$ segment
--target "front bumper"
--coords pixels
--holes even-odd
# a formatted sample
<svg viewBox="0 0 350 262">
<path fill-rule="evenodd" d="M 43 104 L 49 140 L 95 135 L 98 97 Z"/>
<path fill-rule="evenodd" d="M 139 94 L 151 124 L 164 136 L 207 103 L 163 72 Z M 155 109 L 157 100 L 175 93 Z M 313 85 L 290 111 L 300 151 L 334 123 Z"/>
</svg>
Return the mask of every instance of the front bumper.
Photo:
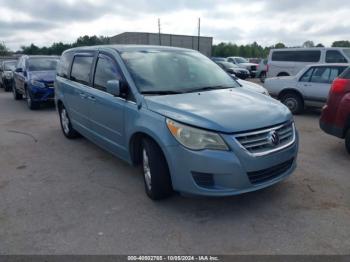
<svg viewBox="0 0 350 262">
<path fill-rule="evenodd" d="M 30 89 L 31 97 L 34 102 L 39 102 L 54 101 L 54 88 L 45 88 L 31 87 Z"/>
<path fill-rule="evenodd" d="M 294 144 L 287 148 L 282 150 L 265 156 L 255 157 L 249 155 L 240 147 L 238 143 L 232 136 L 224 135 L 223 137 L 232 150 L 230 151 L 215 151 L 211 150 L 197 151 L 192 151 L 185 148 L 180 145 L 166 147 L 164 149 L 168 162 L 174 190 L 189 194 L 207 196 L 227 196 L 240 194 L 261 189 L 270 186 L 283 180 L 291 174 L 296 167 L 297 154 L 298 150 L 298 134 L 296 134 L 296 139 Z M 275 172 L 275 175 L 256 183 L 252 177 L 256 177 L 257 174 L 264 174 Z M 280 169 L 280 173 L 276 172 Z"/>
</svg>

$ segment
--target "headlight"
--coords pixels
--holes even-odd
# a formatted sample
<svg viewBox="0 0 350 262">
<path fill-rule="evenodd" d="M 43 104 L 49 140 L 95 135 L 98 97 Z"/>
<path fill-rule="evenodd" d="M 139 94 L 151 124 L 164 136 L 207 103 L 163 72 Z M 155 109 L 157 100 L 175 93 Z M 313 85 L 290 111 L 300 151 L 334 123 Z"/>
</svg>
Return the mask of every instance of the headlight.
<svg viewBox="0 0 350 262">
<path fill-rule="evenodd" d="M 183 145 L 183 146 L 192 150 L 203 150 L 205 149 L 220 150 L 226 151 L 230 149 L 228 147 L 219 134 L 191 127 L 181 124 L 167 118 L 166 123 L 168 128 L 171 133 L 176 139 L 179 143 Z"/>
<path fill-rule="evenodd" d="M 36 86 L 34 87 L 45 88 L 46 87 L 44 83 L 36 80 L 31 80 L 30 83 L 31 81 L 31 85 Z"/>
</svg>

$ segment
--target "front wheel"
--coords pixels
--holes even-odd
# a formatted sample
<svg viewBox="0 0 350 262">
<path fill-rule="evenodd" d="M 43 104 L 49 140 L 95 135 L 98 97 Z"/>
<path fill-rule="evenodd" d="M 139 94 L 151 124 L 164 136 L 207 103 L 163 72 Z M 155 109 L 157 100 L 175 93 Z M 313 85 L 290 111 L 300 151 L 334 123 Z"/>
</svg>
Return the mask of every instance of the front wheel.
<svg viewBox="0 0 350 262">
<path fill-rule="evenodd" d="M 281 102 L 288 107 L 290 111 L 294 114 L 299 114 L 303 112 L 304 106 L 302 98 L 297 94 L 295 93 L 287 93 L 282 96 Z"/>
<path fill-rule="evenodd" d="M 350 129 L 349 129 L 346 134 L 345 139 L 345 144 L 347 152 L 350 154 Z"/>
<path fill-rule="evenodd" d="M 147 195 L 153 200 L 157 200 L 164 199 L 170 196 L 173 192 L 171 183 L 170 174 L 166 160 L 159 146 L 154 142 L 150 139 L 143 139 L 141 152 L 142 154 L 142 169 L 144 178 L 145 190 Z"/>
<path fill-rule="evenodd" d="M 34 101 L 33 100 L 31 95 L 27 88 L 26 87 L 25 93 L 26 91 L 26 99 L 27 105 L 30 110 L 34 110 L 39 108 L 40 106 L 40 104 L 38 102 Z"/>
<path fill-rule="evenodd" d="M 79 133 L 73 128 L 67 111 L 65 107 L 63 105 L 59 107 L 59 111 L 60 121 L 61 128 L 64 134 L 67 138 L 72 139 L 78 137 L 79 137 Z"/>
</svg>

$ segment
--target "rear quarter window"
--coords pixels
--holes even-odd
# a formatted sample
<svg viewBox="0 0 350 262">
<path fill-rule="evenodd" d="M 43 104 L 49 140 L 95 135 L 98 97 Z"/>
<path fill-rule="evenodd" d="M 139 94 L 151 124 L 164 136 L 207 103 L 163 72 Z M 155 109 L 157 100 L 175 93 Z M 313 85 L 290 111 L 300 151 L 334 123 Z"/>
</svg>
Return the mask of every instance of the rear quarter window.
<svg viewBox="0 0 350 262">
<path fill-rule="evenodd" d="M 89 85 L 90 84 L 90 80 L 91 68 L 93 61 L 93 56 L 75 56 L 73 61 L 71 75 L 71 80 L 85 85 Z"/>
</svg>

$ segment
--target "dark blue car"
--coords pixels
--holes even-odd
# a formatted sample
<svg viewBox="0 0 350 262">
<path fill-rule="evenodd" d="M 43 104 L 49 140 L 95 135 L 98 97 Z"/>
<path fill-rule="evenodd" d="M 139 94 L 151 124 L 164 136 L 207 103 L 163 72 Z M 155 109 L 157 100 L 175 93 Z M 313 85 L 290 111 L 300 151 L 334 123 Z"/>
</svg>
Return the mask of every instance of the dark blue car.
<svg viewBox="0 0 350 262">
<path fill-rule="evenodd" d="M 41 103 L 49 101 L 53 101 L 54 97 L 54 82 L 56 71 L 57 64 L 60 58 L 56 56 L 31 56 L 23 55 L 19 60 L 16 67 L 14 75 L 14 79 L 13 94 L 15 100 L 19 100 L 25 97 L 27 102 L 28 107 L 33 110 L 39 108 Z"/>
</svg>

